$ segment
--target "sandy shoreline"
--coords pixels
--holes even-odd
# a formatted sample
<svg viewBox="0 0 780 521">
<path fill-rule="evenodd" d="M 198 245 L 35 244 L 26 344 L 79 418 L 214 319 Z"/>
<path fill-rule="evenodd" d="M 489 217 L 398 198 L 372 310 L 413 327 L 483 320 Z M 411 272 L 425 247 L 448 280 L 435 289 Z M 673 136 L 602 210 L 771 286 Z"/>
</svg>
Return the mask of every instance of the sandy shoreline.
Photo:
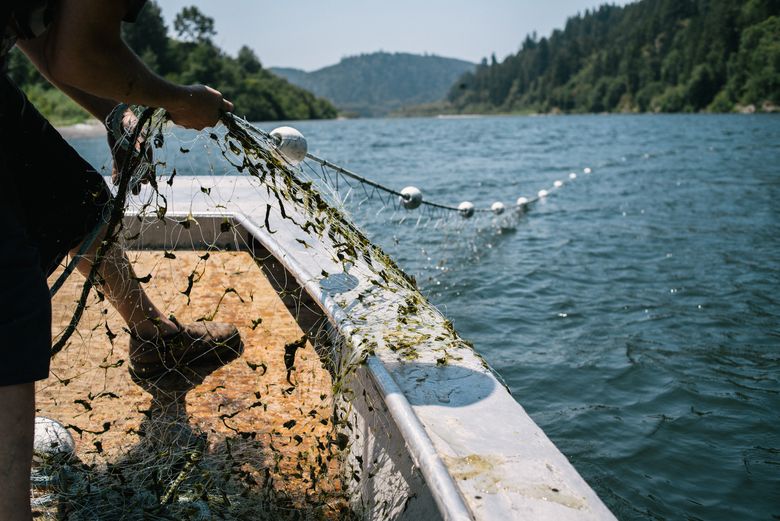
<svg viewBox="0 0 780 521">
<path fill-rule="evenodd" d="M 104 125 L 96 119 L 91 119 L 86 122 L 72 125 L 61 126 L 55 125 L 56 130 L 66 139 L 71 138 L 98 137 L 105 134 L 106 131 Z"/>
</svg>

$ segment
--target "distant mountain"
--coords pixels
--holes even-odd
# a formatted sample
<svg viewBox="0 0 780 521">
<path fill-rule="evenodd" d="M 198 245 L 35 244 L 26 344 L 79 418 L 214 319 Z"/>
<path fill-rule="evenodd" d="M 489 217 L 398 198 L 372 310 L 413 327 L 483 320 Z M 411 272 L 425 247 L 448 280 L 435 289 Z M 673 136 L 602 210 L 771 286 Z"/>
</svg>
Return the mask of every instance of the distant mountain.
<svg viewBox="0 0 780 521">
<path fill-rule="evenodd" d="M 520 51 L 500 62 L 494 56 L 490 62 L 486 60 L 472 73 L 465 74 L 454 86 L 449 95 L 450 110 L 459 113 L 521 112 L 684 112 L 775 111 L 780 103 L 780 0 L 641 0 L 622 7 L 605 5 L 569 19 L 564 29 L 554 31 L 550 37 L 537 38 L 535 34 L 526 38 Z"/>
<path fill-rule="evenodd" d="M 310 73 L 299 69 L 278 67 L 273 67 L 268 69 L 273 73 L 285 79 L 289 82 L 300 87 L 305 82 Z"/>
<path fill-rule="evenodd" d="M 287 68 L 270 68 L 272 72 L 303 88 L 331 101 L 344 113 L 368 117 L 382 116 L 407 106 L 431 103 L 444 99 L 453 83 L 465 73 L 474 70 L 475 64 L 461 60 L 429 55 L 378 52 L 345 58 L 335 65 L 311 72 Z"/>
</svg>

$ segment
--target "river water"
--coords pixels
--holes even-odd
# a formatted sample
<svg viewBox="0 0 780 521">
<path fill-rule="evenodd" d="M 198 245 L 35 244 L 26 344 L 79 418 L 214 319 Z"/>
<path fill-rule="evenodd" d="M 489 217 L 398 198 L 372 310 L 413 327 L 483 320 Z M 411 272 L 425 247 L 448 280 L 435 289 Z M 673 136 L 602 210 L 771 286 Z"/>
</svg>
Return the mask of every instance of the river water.
<svg viewBox="0 0 780 521">
<path fill-rule="evenodd" d="M 308 138 L 311 151 L 391 187 L 419 186 L 428 199 L 454 205 L 466 199 L 483 208 L 498 200 L 510 205 L 520 196 L 531 196 L 576 172 L 578 177 L 521 216 L 495 227 L 489 218 L 418 224 L 415 218 L 402 220 L 374 199 L 355 206 L 355 193 L 344 203 L 360 226 L 418 280 L 423 291 L 503 377 L 515 396 L 621 520 L 690 519 L 719 520 L 780 518 L 780 116 L 674 116 L 594 116 L 363 120 L 295 123 Z M 107 150 L 101 138 L 73 138 L 70 142 L 97 166 L 106 165 Z M 189 158 L 179 174 L 208 174 L 205 164 Z"/>
</svg>

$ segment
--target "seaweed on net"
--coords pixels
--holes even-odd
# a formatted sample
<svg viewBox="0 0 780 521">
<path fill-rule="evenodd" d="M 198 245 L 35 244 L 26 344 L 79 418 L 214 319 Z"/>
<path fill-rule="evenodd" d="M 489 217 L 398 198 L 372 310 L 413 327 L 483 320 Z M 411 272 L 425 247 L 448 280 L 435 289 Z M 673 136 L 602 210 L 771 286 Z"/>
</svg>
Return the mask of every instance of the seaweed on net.
<svg viewBox="0 0 780 521">
<path fill-rule="evenodd" d="M 136 199 L 129 196 L 137 179 L 127 158 L 109 214 L 108 231 L 86 282 L 65 272 L 55 303 L 52 377 L 39 387 L 39 413 L 62 420 L 77 437 L 77 459 L 41 463 L 36 471 L 49 477 L 45 486 L 33 489 L 37 514 L 45 519 L 338 519 L 360 517 L 371 500 L 359 497 L 356 482 L 375 479 L 369 467 L 383 462 L 364 462 L 350 454 L 356 424 L 355 400 L 368 400 L 352 390 L 353 377 L 369 355 L 402 362 L 421 359 L 436 365 L 445 365 L 470 347 L 420 293 L 415 282 L 317 189 L 334 190 L 334 186 L 287 163 L 267 136 L 244 121 L 227 114 L 224 133 L 214 132 L 175 148 L 174 154 L 191 158 L 190 150 L 201 145 L 223 158 L 232 172 L 247 178 L 252 189 L 266 202 L 253 221 L 270 234 L 295 232 L 295 241 L 305 251 L 315 246 L 324 256 L 318 282 L 347 274 L 359 282 L 354 289 L 332 295 L 350 327 L 348 336 L 339 335 L 304 290 L 305 281 L 296 281 L 284 270 L 273 271 L 271 253 L 246 243 L 241 253 L 213 244 L 196 248 L 186 242 L 197 232 L 198 218 L 192 214 L 177 223 L 168 217 L 170 192 L 179 180 L 177 169 L 156 158 L 156 181 Z M 176 375 L 192 388 L 186 396 L 150 383 L 142 390 L 129 381 L 124 345 L 128 332 L 100 293 L 99 267 L 113 244 L 129 244 L 155 226 L 180 227 L 170 233 L 176 240 L 161 251 L 131 253 L 139 273 L 149 274 L 137 279 L 163 308 L 194 320 L 236 322 L 250 348 L 237 360 L 208 378 L 182 370 Z M 150 137 L 143 146 L 159 150 L 175 140 L 161 111 L 144 111 L 132 142 L 143 129 Z M 136 208 L 138 231 L 125 230 L 123 216 L 128 206 Z M 211 199 L 220 195 L 201 184 L 200 196 Z M 406 501 L 408 492 L 398 483 L 397 501 Z M 233 233 L 228 220 L 220 226 L 220 234 Z M 216 206 L 230 211 L 231 201 L 216 200 Z M 320 317 L 302 326 L 305 314 Z M 285 315 L 298 322 L 279 326 Z"/>
</svg>

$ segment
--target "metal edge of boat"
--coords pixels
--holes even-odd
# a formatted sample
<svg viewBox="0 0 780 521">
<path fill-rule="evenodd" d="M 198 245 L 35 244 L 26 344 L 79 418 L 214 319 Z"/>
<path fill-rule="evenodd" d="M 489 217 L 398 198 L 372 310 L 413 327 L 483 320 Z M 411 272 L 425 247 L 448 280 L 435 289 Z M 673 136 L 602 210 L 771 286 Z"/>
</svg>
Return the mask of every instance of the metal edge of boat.
<svg viewBox="0 0 780 521">
<path fill-rule="evenodd" d="M 490 371 L 476 353 L 466 350 L 449 366 L 403 364 L 374 353 L 354 373 L 350 381 L 351 442 L 348 459 L 357 469 L 348 488 L 355 496 L 352 507 L 367 519 L 400 519 L 489 520 L 500 519 L 611 520 L 616 519 L 579 474 Z M 242 213 L 228 212 L 204 212 L 193 215 L 170 214 L 163 219 L 128 214 L 124 221 L 130 249 L 169 248 L 184 241 L 189 248 L 218 247 L 243 250 L 259 248 L 269 255 L 260 256 L 265 271 L 278 272 L 280 268 L 297 282 L 320 309 L 347 346 L 360 346 L 362 339 L 342 307 L 320 284 L 320 265 L 329 261 L 309 251 L 297 251 L 289 237 L 278 231 L 285 226 L 280 220 L 273 234 Z M 185 221 L 193 223 L 188 229 L 176 224 Z M 230 233 L 225 233 L 225 222 L 230 222 Z"/>
</svg>

